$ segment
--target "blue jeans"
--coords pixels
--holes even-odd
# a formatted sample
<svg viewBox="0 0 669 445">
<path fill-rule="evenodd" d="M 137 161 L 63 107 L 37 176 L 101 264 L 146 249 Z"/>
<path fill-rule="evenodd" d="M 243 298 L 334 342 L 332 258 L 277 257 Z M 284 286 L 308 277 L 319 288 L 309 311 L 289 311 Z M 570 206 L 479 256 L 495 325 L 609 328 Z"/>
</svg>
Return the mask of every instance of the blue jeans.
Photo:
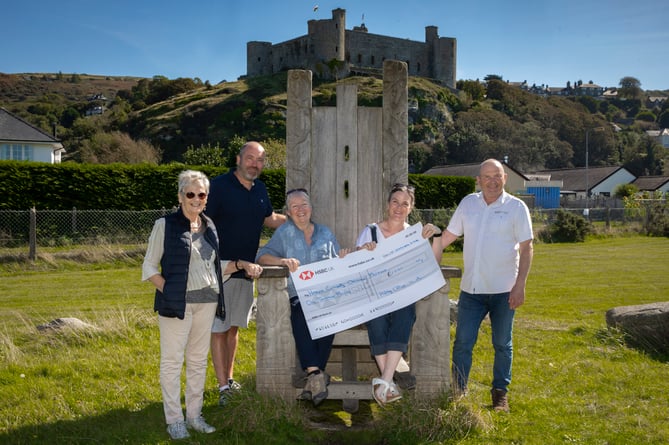
<svg viewBox="0 0 669 445">
<path fill-rule="evenodd" d="M 408 344 L 413 326 L 416 318 L 415 303 L 408 306 L 366 322 L 371 352 L 374 356 L 385 354 L 390 350 L 406 353 L 408 349 Z"/>
<path fill-rule="evenodd" d="M 334 335 L 327 336 L 314 340 L 312 340 L 299 300 L 295 296 L 295 300 L 291 299 L 291 325 L 298 355 L 301 367 L 305 370 L 309 367 L 317 367 L 321 370 L 325 370 L 332 348 Z"/>
<path fill-rule="evenodd" d="M 506 391 L 511 380 L 511 372 L 513 355 L 512 334 L 515 311 L 509 308 L 509 292 L 498 294 L 472 294 L 461 291 L 458 304 L 458 315 L 452 361 L 452 375 L 457 389 L 461 391 L 466 390 L 472 363 L 472 353 L 478 334 L 481 323 L 487 314 L 489 314 L 492 332 L 492 342 L 494 349 L 494 358 L 492 387 Z"/>
</svg>

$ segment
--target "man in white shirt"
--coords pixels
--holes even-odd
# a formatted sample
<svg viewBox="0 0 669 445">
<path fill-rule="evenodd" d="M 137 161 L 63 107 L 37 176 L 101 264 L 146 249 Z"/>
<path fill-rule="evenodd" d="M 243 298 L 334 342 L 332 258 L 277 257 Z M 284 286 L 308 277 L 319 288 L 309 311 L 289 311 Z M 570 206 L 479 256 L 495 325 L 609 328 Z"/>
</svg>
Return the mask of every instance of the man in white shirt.
<svg viewBox="0 0 669 445">
<path fill-rule="evenodd" d="M 507 392 L 510 383 L 513 353 L 512 336 L 515 309 L 524 304 L 526 283 L 533 256 L 533 232 L 529 211 L 524 202 L 504 191 L 507 176 L 501 163 L 493 159 L 488 159 L 481 164 L 477 182 L 482 190 L 467 196 L 461 201 L 442 236 L 434 239 L 433 249 L 437 262 L 441 260 L 443 250 L 460 236 L 464 236 L 464 269 L 458 306 L 458 316 L 452 360 L 452 368 L 455 390 L 460 394 L 465 394 L 472 361 L 472 353 L 481 323 L 487 314 L 490 319 L 494 352 L 493 378 L 491 391 L 493 408 L 497 411 L 509 411 Z"/>
</svg>

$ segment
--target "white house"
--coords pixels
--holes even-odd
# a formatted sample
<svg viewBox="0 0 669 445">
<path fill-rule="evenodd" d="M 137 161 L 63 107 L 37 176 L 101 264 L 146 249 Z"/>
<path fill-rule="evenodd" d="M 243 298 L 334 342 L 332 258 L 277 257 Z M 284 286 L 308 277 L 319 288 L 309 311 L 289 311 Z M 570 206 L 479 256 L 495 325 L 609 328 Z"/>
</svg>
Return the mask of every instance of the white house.
<svg viewBox="0 0 669 445">
<path fill-rule="evenodd" d="M 664 148 L 669 148 L 669 128 L 665 128 L 661 130 L 646 130 L 646 134 L 651 137 L 658 141 Z"/>
<path fill-rule="evenodd" d="M 560 194 L 571 196 L 578 198 L 585 198 L 589 189 L 589 196 L 612 196 L 615 190 L 618 185 L 632 183 L 637 177 L 623 167 L 611 166 L 597 167 L 564 169 L 554 170 L 547 170 L 536 173 L 546 175 L 553 181 L 558 180 L 563 182 L 563 188 Z"/>
<path fill-rule="evenodd" d="M 0 107 L 0 160 L 18 160 L 44 162 L 55 164 L 61 162 L 61 156 L 65 149 L 59 140 L 38 128 L 28 123 L 17 116 Z"/>
</svg>

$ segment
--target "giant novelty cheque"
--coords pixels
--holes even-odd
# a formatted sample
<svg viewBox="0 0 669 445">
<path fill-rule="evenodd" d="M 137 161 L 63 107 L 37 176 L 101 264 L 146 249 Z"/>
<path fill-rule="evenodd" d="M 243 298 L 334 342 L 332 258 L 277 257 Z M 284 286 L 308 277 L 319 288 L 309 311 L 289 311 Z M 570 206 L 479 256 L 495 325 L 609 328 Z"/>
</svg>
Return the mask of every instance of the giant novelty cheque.
<svg viewBox="0 0 669 445">
<path fill-rule="evenodd" d="M 301 266 L 291 275 L 297 291 L 311 336 L 316 339 L 342 331 L 409 305 L 427 296 L 446 284 L 438 263 L 434 257 L 429 241 L 422 237 L 422 224 L 418 223 L 378 244 L 373 252 L 363 249 L 349 254 L 343 258 L 335 258 Z"/>
</svg>

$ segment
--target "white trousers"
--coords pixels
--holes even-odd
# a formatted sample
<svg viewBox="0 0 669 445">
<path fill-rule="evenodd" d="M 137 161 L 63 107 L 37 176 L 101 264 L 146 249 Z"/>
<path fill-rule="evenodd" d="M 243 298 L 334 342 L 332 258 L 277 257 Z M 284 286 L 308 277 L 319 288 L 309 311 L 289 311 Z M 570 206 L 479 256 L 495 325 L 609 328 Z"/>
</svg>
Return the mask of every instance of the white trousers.
<svg viewBox="0 0 669 445">
<path fill-rule="evenodd" d="M 185 357 L 186 367 L 186 387 L 185 394 L 186 414 L 188 418 L 198 417 L 202 410 L 211 333 L 211 328 L 216 311 L 217 303 L 199 303 L 195 304 L 187 303 L 183 320 L 176 318 L 159 316 L 160 344 L 161 357 L 160 362 L 160 379 L 166 423 L 170 424 L 184 420 L 181 402 L 181 374 Z"/>
</svg>

